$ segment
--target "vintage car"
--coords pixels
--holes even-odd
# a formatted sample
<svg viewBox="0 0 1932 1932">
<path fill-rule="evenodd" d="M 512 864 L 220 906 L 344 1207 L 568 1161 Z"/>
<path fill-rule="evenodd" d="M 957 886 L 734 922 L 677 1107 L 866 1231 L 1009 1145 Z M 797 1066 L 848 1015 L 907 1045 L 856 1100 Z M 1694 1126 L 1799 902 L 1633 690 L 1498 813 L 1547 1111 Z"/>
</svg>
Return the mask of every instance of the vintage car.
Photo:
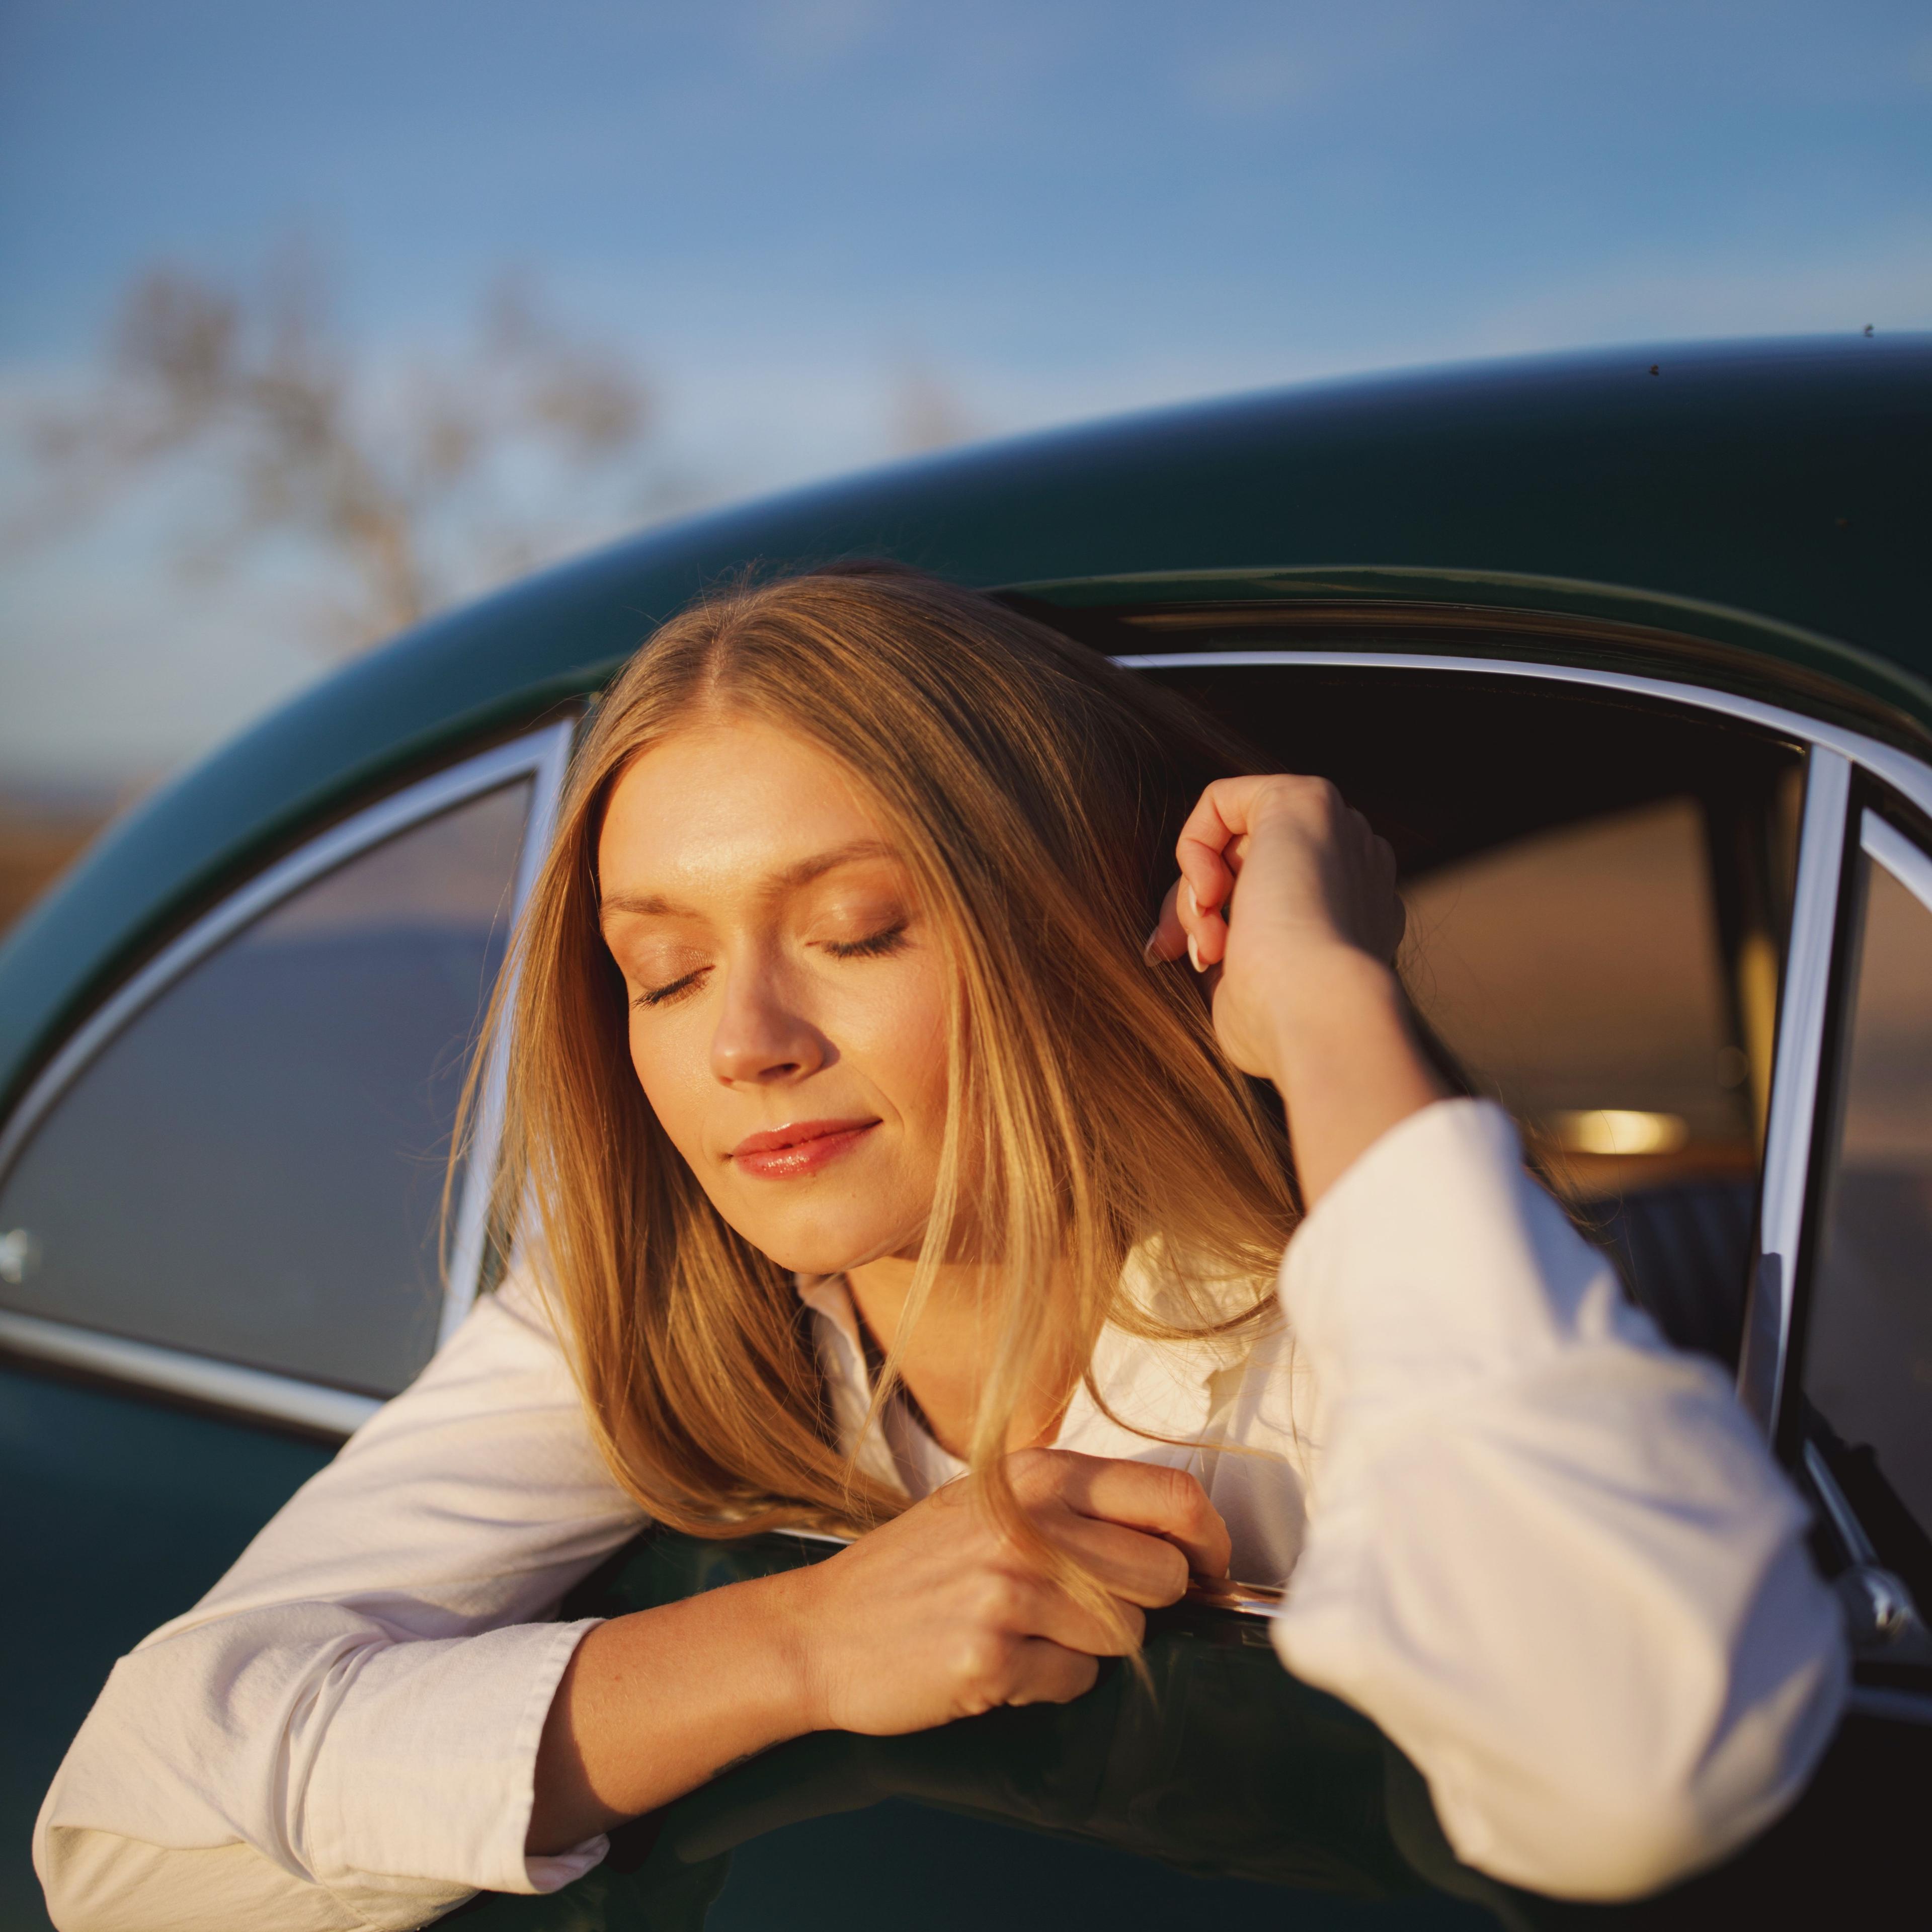
<svg viewBox="0 0 1932 1932">
<path fill-rule="evenodd" d="M 1514 1892 L 1456 1862 L 1415 1772 L 1362 1715 L 1282 1672 L 1265 1640 L 1264 1592 L 1189 1600 L 1153 1622 L 1148 1689 L 1119 1669 L 1072 1706 L 1008 1712 L 896 1741 L 819 1735 L 771 1752 L 622 1833 L 609 1863 L 550 1899 L 478 1898 L 464 1911 L 489 1928 L 1172 1927 L 1245 1922 L 1327 1927 L 1825 1922 L 1925 1896 L 1919 1834 L 1931 1785 L 1932 1419 L 1932 635 L 1925 619 L 1932 340 L 1879 338 L 1602 352 L 1325 385 L 962 451 L 654 532 L 431 622 L 344 670 L 204 762 L 114 828 L 0 950 L 0 1498 L 8 1516 L 0 1919 L 44 1923 L 26 1849 L 38 1798 L 114 1657 L 208 1586 L 268 1514 L 428 1358 L 490 1284 L 488 1109 L 444 1236 L 438 1205 L 458 1084 L 586 708 L 654 624 L 724 572 L 865 555 L 901 558 L 981 587 L 1208 706 L 1284 767 L 1330 775 L 1394 843 L 1411 910 L 1408 981 L 1436 1030 L 1524 1124 L 1540 1167 L 1673 1339 L 1718 1358 L 1812 1506 L 1816 1561 L 1840 1592 L 1857 1661 L 1842 1730 L 1796 1809 L 1726 1865 L 1641 1905 L 1583 1909 Z M 823 1552 L 796 1538 L 714 1544 L 647 1535 L 573 1593 L 571 1612 L 637 1606 Z"/>
</svg>

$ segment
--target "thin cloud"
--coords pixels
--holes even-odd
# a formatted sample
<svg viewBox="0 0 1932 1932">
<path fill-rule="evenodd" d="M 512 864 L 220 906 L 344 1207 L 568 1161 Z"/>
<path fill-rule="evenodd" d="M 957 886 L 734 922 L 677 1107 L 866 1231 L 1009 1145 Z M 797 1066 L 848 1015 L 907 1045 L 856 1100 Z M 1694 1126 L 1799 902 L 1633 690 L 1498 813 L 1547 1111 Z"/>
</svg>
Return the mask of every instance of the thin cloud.
<svg viewBox="0 0 1932 1932">
<path fill-rule="evenodd" d="M 1231 50 L 1196 62 L 1189 72 L 1186 92 L 1194 104 L 1208 110 L 1249 115 L 1295 105 L 1314 96 L 1321 76 L 1318 66 L 1300 54 L 1281 48 Z"/>
<path fill-rule="evenodd" d="M 752 44 L 766 61 L 792 68 L 822 69 L 860 51 L 878 38 L 895 10 L 889 0 L 768 0 L 755 11 L 751 28 Z"/>
</svg>

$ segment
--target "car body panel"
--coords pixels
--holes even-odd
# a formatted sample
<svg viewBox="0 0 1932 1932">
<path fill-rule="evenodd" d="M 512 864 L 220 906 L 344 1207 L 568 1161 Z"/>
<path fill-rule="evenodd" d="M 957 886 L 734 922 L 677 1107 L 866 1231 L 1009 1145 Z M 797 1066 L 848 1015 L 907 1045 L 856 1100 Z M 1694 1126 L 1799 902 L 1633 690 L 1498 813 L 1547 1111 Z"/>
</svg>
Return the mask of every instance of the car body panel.
<svg viewBox="0 0 1932 1932">
<path fill-rule="evenodd" d="M 544 1900 L 492 1896 L 466 1909 L 478 1932 L 739 1931 L 739 1928 L 885 1932 L 907 1922 L 962 1930 L 986 1924 L 989 1900 L 1005 1932 L 1058 1932 L 1068 1924 L 1105 1925 L 1112 1932 L 1214 1924 L 1230 1911 L 1298 1927 L 1426 1932 L 1485 1925 L 1512 1932 L 1601 1925 L 1649 1932 L 1730 1924 L 1824 1924 L 1835 1903 L 1911 1886 L 1918 1865 L 1913 1796 L 1932 1768 L 1932 1732 L 1850 1722 L 1796 1810 L 1735 1858 L 1658 1897 L 1620 1906 L 1573 1904 L 1521 1891 L 1462 1864 L 1442 1835 L 1420 1774 L 1371 1722 L 1280 1666 L 1262 1619 L 1184 1603 L 1150 1616 L 1144 1683 L 1112 1663 L 1094 1690 L 1069 1706 L 1001 1710 L 904 1738 L 808 1736 L 751 1760 L 614 1836 L 610 1862 L 595 1884 Z M 721 1543 L 648 1532 L 573 1592 L 566 1614 L 622 1614 L 822 1558 L 825 1547 L 779 1534 Z M 1034 1838 L 1055 1840 L 1052 1858 L 1028 1847 Z"/>
<path fill-rule="evenodd" d="M 4 1656 L 5 1750 L 0 1753 L 0 1817 L 8 1834 L 0 1861 L 0 1925 L 16 1932 L 47 1922 L 26 1855 L 26 1836 L 61 1757 L 115 1662 L 165 1617 L 185 1610 L 217 1581 L 270 1515 L 336 1453 L 332 1438 L 308 1438 L 94 1382 L 0 1364 L 0 1544 L 13 1554 L 0 1599 L 0 1656 Z"/>
</svg>

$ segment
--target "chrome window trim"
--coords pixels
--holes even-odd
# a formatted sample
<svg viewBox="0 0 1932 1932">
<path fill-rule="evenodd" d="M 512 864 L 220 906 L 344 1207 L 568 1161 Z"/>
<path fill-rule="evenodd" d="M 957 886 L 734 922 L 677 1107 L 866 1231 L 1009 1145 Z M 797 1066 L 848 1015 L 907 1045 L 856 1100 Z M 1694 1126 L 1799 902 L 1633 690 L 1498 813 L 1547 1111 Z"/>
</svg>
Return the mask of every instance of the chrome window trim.
<svg viewBox="0 0 1932 1932">
<path fill-rule="evenodd" d="M 1860 831 L 1861 848 L 1866 855 L 1884 867 L 1928 912 L 1932 912 L 1932 859 L 1908 837 L 1869 808 L 1862 815 Z"/>
<path fill-rule="evenodd" d="M 154 956 L 83 1022 L 34 1082 L 0 1133 L 0 1183 L 38 1124 L 92 1060 L 170 986 L 241 928 L 309 884 L 374 846 L 456 806 L 521 778 L 532 780 L 532 794 L 511 892 L 511 922 L 520 914 L 551 835 L 577 723 L 574 717 L 543 727 L 458 762 L 363 808 L 250 878 Z M 71 1324 L 0 1309 L 0 1346 L 11 1352 L 274 1420 L 346 1435 L 381 1406 L 380 1399 Z M 491 1176 L 501 1126 L 503 1069 L 492 1062 L 474 1144 L 465 1167 L 437 1343 L 440 1348 L 472 1306 L 481 1273 Z"/>
<path fill-rule="evenodd" d="M 380 1399 L 70 1324 L 0 1310 L 0 1346 L 21 1355 L 221 1407 L 346 1436 L 381 1408 Z"/>
<path fill-rule="evenodd" d="M 471 1312 L 481 1286 L 488 1244 L 494 1180 L 504 1118 L 508 1059 L 500 1039 L 493 1046 L 481 1090 L 479 1108 L 455 1215 L 436 1348 L 440 1351 Z M 521 914 L 551 842 L 575 728 L 574 721 L 550 728 L 533 773 L 536 782 L 512 889 L 512 926 Z"/>
<path fill-rule="evenodd" d="M 1802 1452 L 1805 1472 L 1824 1511 L 1851 1562 L 1856 1564 L 1875 1564 L 1878 1559 L 1873 1545 L 1838 1485 L 1816 1442 L 1807 1440 Z"/>
<path fill-rule="evenodd" d="M 1372 652 L 1258 650 L 1125 654 L 1113 660 L 1125 668 L 1182 670 L 1190 668 L 1236 668 L 1252 665 L 1432 670 L 1507 676 L 1580 685 L 1661 700 L 1720 713 L 1830 751 L 1882 778 L 1919 809 L 1932 816 L 1932 768 L 1906 752 L 1835 724 L 1736 694 L 1656 678 L 1575 666 L 1516 659 Z"/>
<path fill-rule="evenodd" d="M 1739 1399 L 1769 1438 L 1775 1434 L 1788 1360 L 1796 1270 L 1803 1232 L 1820 1070 L 1827 1022 L 1851 775 L 1851 762 L 1834 751 L 1814 744 L 1809 754 L 1791 922 L 1781 988 L 1771 1099 L 1762 1172 L 1757 1250 L 1751 1272 L 1738 1372 Z"/>
</svg>

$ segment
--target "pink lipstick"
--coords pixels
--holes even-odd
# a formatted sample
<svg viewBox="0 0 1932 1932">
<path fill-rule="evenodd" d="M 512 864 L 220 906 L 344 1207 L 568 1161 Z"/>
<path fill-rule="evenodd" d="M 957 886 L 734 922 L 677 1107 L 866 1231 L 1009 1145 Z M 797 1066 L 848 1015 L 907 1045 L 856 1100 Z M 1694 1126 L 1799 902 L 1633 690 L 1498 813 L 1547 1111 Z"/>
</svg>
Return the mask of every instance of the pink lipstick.
<svg viewBox="0 0 1932 1932">
<path fill-rule="evenodd" d="M 740 1142 L 730 1156 L 742 1172 L 760 1178 L 782 1178 L 816 1172 L 843 1154 L 879 1124 L 876 1118 L 804 1120 L 753 1133 Z"/>
</svg>

